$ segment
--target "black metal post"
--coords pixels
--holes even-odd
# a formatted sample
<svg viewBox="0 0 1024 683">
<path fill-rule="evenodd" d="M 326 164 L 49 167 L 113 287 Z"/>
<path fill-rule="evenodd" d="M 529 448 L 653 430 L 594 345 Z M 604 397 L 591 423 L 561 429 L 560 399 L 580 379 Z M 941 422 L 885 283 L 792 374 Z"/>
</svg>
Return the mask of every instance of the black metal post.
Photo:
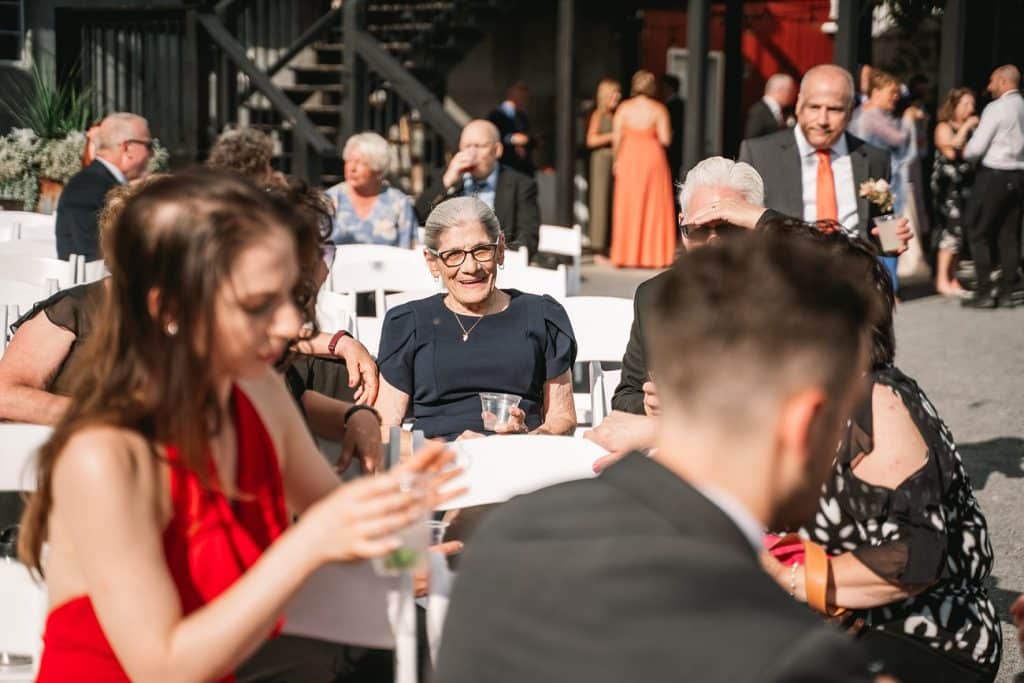
<svg viewBox="0 0 1024 683">
<path fill-rule="evenodd" d="M 183 107 L 183 137 L 192 161 L 198 162 L 203 160 L 208 146 L 209 98 L 206 40 L 198 20 L 199 9 L 187 9 L 185 15 L 185 26 L 182 65 L 184 78 L 193 84 L 195 95 L 191 105 Z"/>
<path fill-rule="evenodd" d="M 365 63 L 359 54 L 357 37 L 363 26 L 364 14 L 364 0 L 347 0 L 343 5 L 343 66 L 342 70 L 343 90 L 343 104 L 341 108 L 340 135 L 338 139 L 339 148 L 353 134 L 362 130 L 366 126 L 363 115 L 367 97 L 366 87 L 367 76 Z"/>
<path fill-rule="evenodd" d="M 705 156 L 705 149 L 707 109 L 708 62 L 707 58 L 708 48 L 709 12 L 710 0 L 690 0 L 688 4 L 687 17 L 687 47 L 688 55 L 683 154 L 684 161 L 681 173 L 683 176 Z"/>
<path fill-rule="evenodd" d="M 574 222 L 573 208 L 575 187 L 574 180 L 575 171 L 574 92 L 574 0 L 559 0 L 558 11 L 557 80 L 558 86 L 556 124 L 556 175 L 557 181 L 556 212 L 558 223 L 570 227 Z"/>
<path fill-rule="evenodd" d="M 839 0 L 838 21 L 838 30 L 835 37 L 833 62 L 844 68 L 856 77 L 856 73 L 858 62 L 858 48 L 862 10 L 864 9 L 864 0 Z"/>
<path fill-rule="evenodd" d="M 733 157 L 737 154 L 743 134 L 745 113 L 742 109 L 742 104 L 744 73 L 744 64 L 742 51 L 743 13 L 743 0 L 725 0 L 725 38 L 724 42 L 725 62 L 724 106 L 724 130 L 723 151 L 726 156 Z"/>
<path fill-rule="evenodd" d="M 964 84 L 965 39 L 966 11 L 966 0 L 946 0 L 943 12 L 941 35 L 939 75 L 939 97 L 941 98 L 953 88 Z"/>
</svg>

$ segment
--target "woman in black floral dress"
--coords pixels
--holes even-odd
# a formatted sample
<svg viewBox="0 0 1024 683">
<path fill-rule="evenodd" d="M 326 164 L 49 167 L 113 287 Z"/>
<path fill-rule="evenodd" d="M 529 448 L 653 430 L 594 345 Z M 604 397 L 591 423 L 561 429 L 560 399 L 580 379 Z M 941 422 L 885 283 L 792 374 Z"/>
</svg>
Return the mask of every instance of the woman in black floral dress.
<svg viewBox="0 0 1024 683">
<path fill-rule="evenodd" d="M 799 533 L 824 548 L 829 558 L 827 593 L 829 608 L 847 608 L 841 619 L 902 683 L 992 682 L 999 666 L 1002 645 L 999 623 L 983 583 L 994 561 L 986 524 L 950 432 L 918 385 L 893 365 L 892 290 L 887 273 L 873 256 L 874 248 L 858 238 L 847 238 L 838 230 L 822 239 L 831 245 L 865 261 L 881 292 L 886 315 L 873 331 L 871 391 L 861 410 L 852 418 L 813 519 Z M 769 559 L 765 564 L 781 585 L 797 599 L 806 599 L 806 574 Z"/>
<path fill-rule="evenodd" d="M 935 155 L 931 180 L 931 187 L 935 208 L 936 229 L 932 233 L 937 236 L 936 284 L 937 292 L 945 296 L 961 296 L 965 292 L 955 277 L 955 263 L 965 244 L 961 216 L 973 183 L 974 169 L 971 163 L 964 160 L 962 154 L 963 148 L 979 121 L 975 111 L 975 95 L 969 88 L 953 88 L 939 111 L 934 137 L 935 145 Z"/>
</svg>

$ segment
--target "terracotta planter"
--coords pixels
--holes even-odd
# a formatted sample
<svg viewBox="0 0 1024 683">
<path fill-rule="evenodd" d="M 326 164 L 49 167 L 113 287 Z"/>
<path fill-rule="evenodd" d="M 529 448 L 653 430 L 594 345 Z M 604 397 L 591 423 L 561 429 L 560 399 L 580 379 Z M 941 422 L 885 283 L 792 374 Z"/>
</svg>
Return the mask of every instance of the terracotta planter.
<svg viewBox="0 0 1024 683">
<path fill-rule="evenodd" d="M 37 204 L 36 211 L 40 213 L 51 214 L 55 212 L 57 207 L 58 201 L 64 186 L 63 183 L 47 178 L 39 177 L 39 196 Z"/>
</svg>

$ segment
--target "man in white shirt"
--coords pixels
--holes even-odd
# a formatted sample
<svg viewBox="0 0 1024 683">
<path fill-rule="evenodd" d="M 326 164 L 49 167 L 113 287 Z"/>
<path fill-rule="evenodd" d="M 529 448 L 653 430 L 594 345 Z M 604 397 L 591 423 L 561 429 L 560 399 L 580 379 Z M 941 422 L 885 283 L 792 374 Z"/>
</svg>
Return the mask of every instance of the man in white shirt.
<svg viewBox="0 0 1024 683">
<path fill-rule="evenodd" d="M 771 76 L 766 83 L 763 97 L 749 109 L 745 131 L 745 138 L 756 138 L 776 132 L 787 127 L 785 110 L 793 106 L 797 95 L 797 85 L 794 79 L 787 74 L 778 73 Z"/>
<path fill-rule="evenodd" d="M 977 278 L 976 296 L 963 301 L 964 306 L 975 308 L 1013 307 L 1015 303 L 1012 295 L 1018 279 L 1018 265 L 1020 258 L 1020 230 L 1024 200 L 1024 100 L 1019 91 L 1021 72 L 1015 65 L 1004 65 L 992 72 L 988 88 L 994 99 L 984 110 L 979 125 L 962 153 L 966 160 L 980 162 L 970 202 L 965 217 Z M 1002 272 L 998 293 L 994 292 L 991 278 L 992 264 L 990 245 L 994 238 L 997 245 Z"/>
</svg>

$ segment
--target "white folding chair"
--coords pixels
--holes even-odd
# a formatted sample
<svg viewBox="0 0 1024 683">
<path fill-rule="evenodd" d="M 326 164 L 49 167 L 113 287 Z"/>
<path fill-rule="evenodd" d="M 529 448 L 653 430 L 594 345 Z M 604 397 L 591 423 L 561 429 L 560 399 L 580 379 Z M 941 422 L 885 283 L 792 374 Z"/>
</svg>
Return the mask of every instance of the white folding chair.
<svg viewBox="0 0 1024 683">
<path fill-rule="evenodd" d="M 380 342 L 382 334 L 383 317 L 369 316 L 358 316 L 356 320 L 356 332 L 354 336 L 367 350 L 375 359 L 378 355 Z"/>
<path fill-rule="evenodd" d="M 521 247 L 517 249 L 506 249 L 505 254 L 505 260 L 504 265 L 511 268 L 520 267 L 525 267 L 529 265 L 529 253 L 527 247 Z"/>
<path fill-rule="evenodd" d="M 581 288 L 581 265 L 583 249 L 583 236 L 581 226 L 575 225 L 571 228 L 542 224 L 539 229 L 539 238 L 538 251 L 540 252 L 572 257 L 572 264 L 568 269 L 568 296 L 578 296 Z"/>
<path fill-rule="evenodd" d="M 614 392 L 621 380 L 621 370 L 603 370 L 597 362 L 596 367 L 597 376 L 592 383 L 590 406 L 591 406 L 591 423 L 595 426 L 599 425 L 612 410 L 611 404 Z M 595 370 L 593 365 L 591 371 Z"/>
<path fill-rule="evenodd" d="M 35 303 L 44 300 L 53 293 L 48 287 L 42 284 L 34 284 L 13 280 L 0 280 L 0 306 L 18 306 L 23 313 L 28 311 Z M 54 287 L 55 292 L 55 283 L 51 282 Z"/>
<path fill-rule="evenodd" d="M 56 280 L 60 289 L 72 287 L 76 283 L 77 271 L 77 258 L 66 261 L 55 258 L 51 258 L 13 254 L 0 254 L 0 274 L 5 279 L 43 285 L 50 279 Z"/>
<path fill-rule="evenodd" d="M 19 229 L 18 224 L 0 224 L 0 242 L 6 242 L 8 241 L 17 240 L 19 235 Z"/>
<path fill-rule="evenodd" d="M 429 290 L 409 291 L 391 293 L 385 296 L 385 312 L 395 307 L 406 303 L 431 297 L 439 293 L 438 289 Z"/>
<path fill-rule="evenodd" d="M 577 363 L 590 364 L 590 391 L 586 393 L 574 393 L 578 421 L 582 424 L 596 424 L 593 401 L 594 386 L 601 371 L 600 362 L 621 362 L 628 342 L 633 319 L 633 302 L 629 299 L 614 297 L 571 297 L 561 300 L 571 322 L 577 343 Z"/>
<path fill-rule="evenodd" d="M 34 671 L 38 666 L 42 645 L 41 639 L 47 611 L 47 596 L 45 584 L 35 581 L 26 567 L 18 562 L 0 559 L 0 603 L 4 606 L 3 617 L 0 621 L 0 652 L 31 656 Z M 7 423 L 0 425 L 0 491 L 31 491 L 35 489 L 33 466 L 38 448 L 52 435 L 52 428 L 47 426 Z M 19 680 L 4 678 L 0 673 L 0 680 Z"/>
<path fill-rule="evenodd" d="M 511 266 L 507 260 L 504 268 L 498 272 L 497 281 L 497 286 L 506 289 L 511 288 L 534 294 L 547 294 L 556 298 L 564 298 L 568 296 L 568 271 L 565 265 L 559 265 L 557 269 L 551 269 L 532 266 Z"/>
<path fill-rule="evenodd" d="M 54 241 L 36 240 L 16 240 L 9 241 L 0 241 L 0 255 L 13 255 L 38 257 L 52 259 L 56 259 L 56 245 Z"/>
<path fill-rule="evenodd" d="M 56 215 L 22 211 L 0 211 L 0 225 L 6 226 L 13 225 L 18 226 L 18 239 L 24 239 L 55 240 Z"/>
<path fill-rule="evenodd" d="M 83 257 L 78 257 L 77 277 L 76 284 L 84 284 L 94 282 L 102 279 L 110 274 L 107 268 L 104 260 L 100 259 L 94 261 L 86 262 Z"/>
<path fill-rule="evenodd" d="M 420 249 L 406 249 L 377 245 L 340 245 L 337 250 L 330 276 L 330 290 L 337 292 L 375 292 L 375 312 L 381 316 L 385 309 L 385 292 L 392 292 L 432 290 L 435 284 Z"/>
<path fill-rule="evenodd" d="M 352 293 L 339 293 L 321 289 L 317 297 L 316 308 L 317 322 L 320 330 L 330 332 L 345 330 L 356 337 L 357 333 L 356 322 L 356 296 Z"/>
</svg>

